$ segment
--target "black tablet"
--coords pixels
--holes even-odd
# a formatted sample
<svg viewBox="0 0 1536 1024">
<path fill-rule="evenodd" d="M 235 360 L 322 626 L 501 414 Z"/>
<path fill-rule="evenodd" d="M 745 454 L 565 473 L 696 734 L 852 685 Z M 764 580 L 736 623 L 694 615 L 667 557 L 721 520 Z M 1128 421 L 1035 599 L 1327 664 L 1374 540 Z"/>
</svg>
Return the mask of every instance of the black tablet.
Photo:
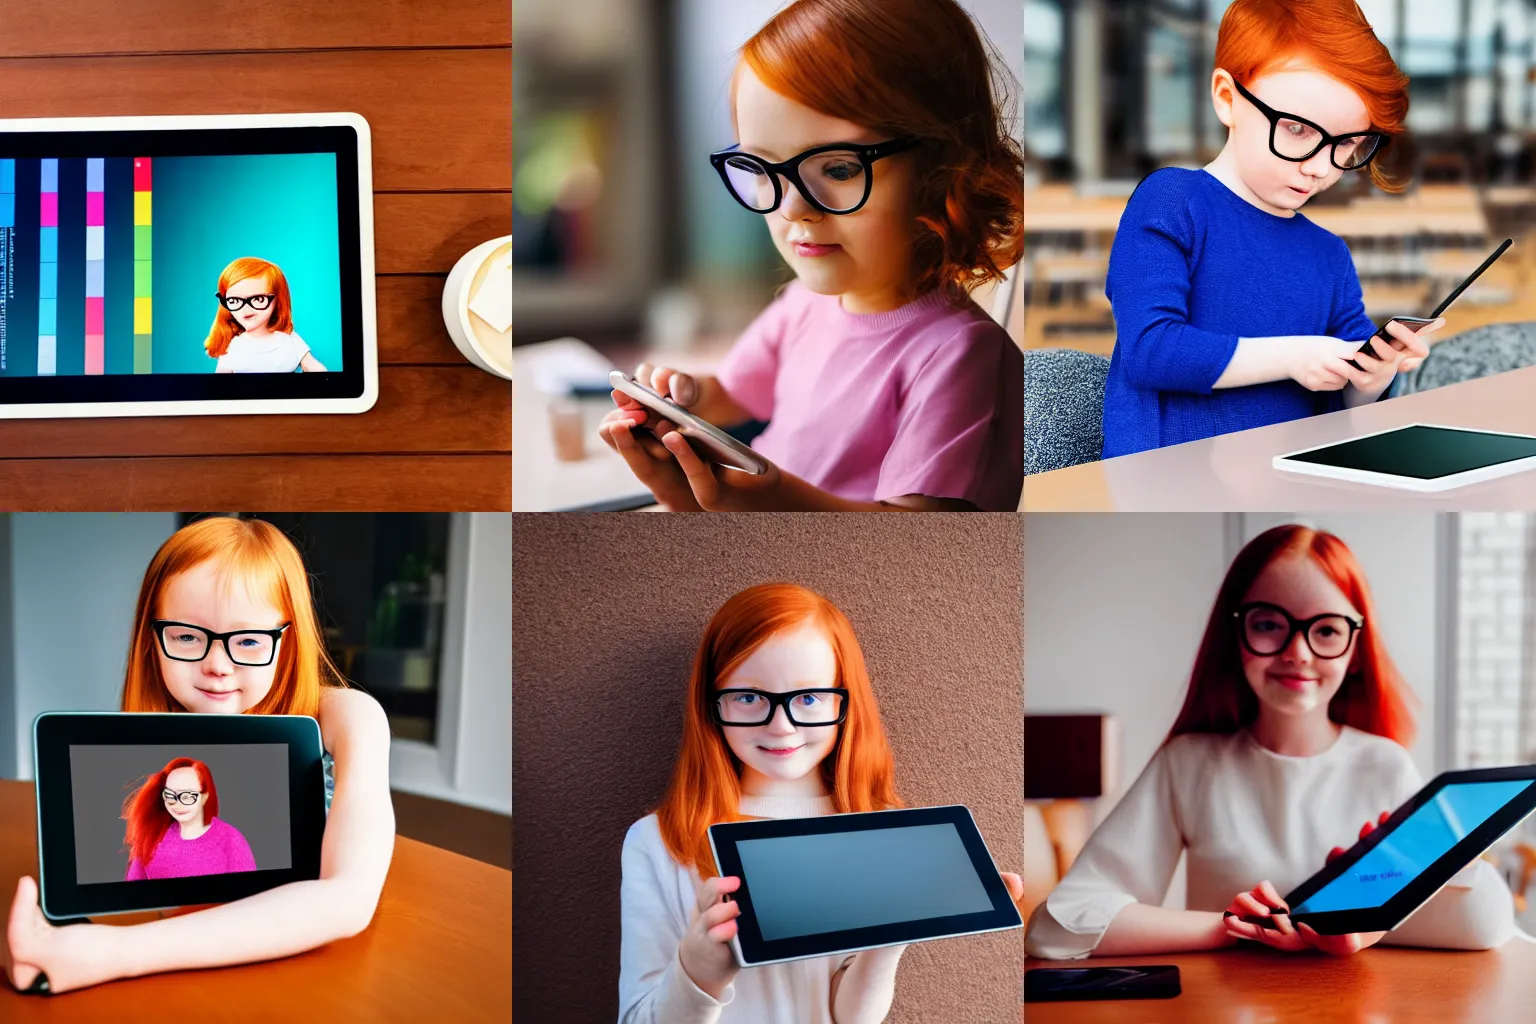
<svg viewBox="0 0 1536 1024">
<path fill-rule="evenodd" d="M 318 878 L 325 817 L 323 753 L 318 723 L 308 716 L 48 712 L 36 717 L 33 728 L 41 902 L 45 916 L 56 922 L 119 913 L 231 901 L 293 881 Z"/>
<path fill-rule="evenodd" d="M 1536 437 L 1525 435 L 1424 424 L 1414 424 L 1274 457 L 1273 466 L 1278 470 L 1424 492 L 1444 491 L 1536 468 Z"/>
<path fill-rule="evenodd" d="M 963 935 L 1020 928 L 1023 924 L 968 809 L 959 805 L 790 819 L 759 820 L 711 825 L 708 832 L 720 875 L 740 877 L 742 886 L 731 896 L 740 904 L 737 935 L 732 944 L 739 965 L 746 967 Z"/>
<path fill-rule="evenodd" d="M 1322 934 L 1386 931 L 1396 927 L 1498 839 L 1536 809 L 1536 764 L 1511 767 L 1454 771 L 1440 774 L 1389 816 L 1389 820 L 1285 896 L 1292 922 L 1305 922 Z"/>
<path fill-rule="evenodd" d="M 354 113 L 0 119 L 0 418 L 275 413 L 363 412 L 375 403 L 377 383 L 370 130 L 365 119 Z"/>
</svg>

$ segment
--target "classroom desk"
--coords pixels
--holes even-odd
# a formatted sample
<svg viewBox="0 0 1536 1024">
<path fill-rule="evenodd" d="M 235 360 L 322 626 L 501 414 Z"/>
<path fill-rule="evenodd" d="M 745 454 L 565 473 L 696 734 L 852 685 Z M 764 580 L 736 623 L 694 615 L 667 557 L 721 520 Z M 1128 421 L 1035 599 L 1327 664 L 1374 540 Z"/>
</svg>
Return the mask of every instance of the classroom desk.
<svg viewBox="0 0 1536 1024">
<path fill-rule="evenodd" d="M 159 1024 L 183 1007 L 206 1019 L 223 1021 L 408 1022 L 428 1021 L 511 1022 L 511 872 L 397 835 L 391 866 L 374 920 L 362 934 L 290 958 L 228 968 L 161 974 L 117 981 L 56 996 L 21 995 L 0 975 L 0 1020 L 10 1024 L 69 1021 Z M 32 782 L 0 781 L 0 893 L 7 918 L 19 876 L 37 876 L 35 799 Z"/>
<path fill-rule="evenodd" d="M 1024 511 L 1186 510 L 1240 509 L 1257 510 L 1369 510 L 1536 509 L 1536 470 L 1432 495 L 1281 472 L 1271 466 L 1273 456 L 1397 426 L 1421 423 L 1536 434 L 1536 367 L 1530 367 L 1342 411 L 1025 477 Z"/>
<path fill-rule="evenodd" d="M 1186 1021 L 1201 1024 L 1266 1024 L 1292 1021 L 1325 1024 L 1452 1024 L 1531 1020 L 1536 1003 L 1536 947 L 1514 938 L 1500 948 L 1480 953 L 1375 947 L 1349 957 L 1232 949 L 1217 952 L 1121 958 L 1095 958 L 1067 963 L 1028 959 L 1025 968 L 1173 964 L 1180 967 L 1182 994 L 1174 999 L 1031 1003 L 1022 1008 L 1025 1024 L 1173 1024 Z"/>
</svg>

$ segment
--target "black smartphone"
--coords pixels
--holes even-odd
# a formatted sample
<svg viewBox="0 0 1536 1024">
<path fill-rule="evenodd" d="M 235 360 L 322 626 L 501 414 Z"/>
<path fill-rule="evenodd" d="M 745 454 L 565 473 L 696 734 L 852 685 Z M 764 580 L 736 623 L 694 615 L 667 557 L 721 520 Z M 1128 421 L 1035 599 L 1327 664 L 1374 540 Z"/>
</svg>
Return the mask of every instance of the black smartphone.
<svg viewBox="0 0 1536 1024">
<path fill-rule="evenodd" d="M 1181 994 L 1179 968 L 1173 965 L 1067 968 L 1037 968 L 1026 971 L 1024 982 L 1024 1002 L 1030 1002 L 1173 998 Z"/>
<path fill-rule="evenodd" d="M 1394 321 L 1402 323 L 1415 333 L 1427 325 L 1435 322 L 1435 318 L 1425 318 L 1406 316 L 1394 316 L 1382 324 L 1375 333 L 1360 348 L 1373 358 L 1382 358 L 1374 344 L 1378 338 L 1394 349 L 1401 349 L 1401 344 L 1388 333 L 1388 325 Z M 1358 365 L 1351 360 L 1351 365 L 1358 369 Z"/>
</svg>

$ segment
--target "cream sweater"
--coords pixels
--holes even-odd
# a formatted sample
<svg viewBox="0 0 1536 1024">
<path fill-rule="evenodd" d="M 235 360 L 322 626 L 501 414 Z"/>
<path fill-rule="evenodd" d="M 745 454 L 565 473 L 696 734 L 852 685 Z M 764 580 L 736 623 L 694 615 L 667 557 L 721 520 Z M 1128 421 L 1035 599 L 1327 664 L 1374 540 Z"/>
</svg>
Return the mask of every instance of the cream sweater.
<svg viewBox="0 0 1536 1024">
<path fill-rule="evenodd" d="M 848 956 L 825 957 L 743 969 L 717 1002 L 691 981 L 679 961 L 678 948 L 692 918 L 700 878 L 694 870 L 677 865 L 663 844 L 657 818 L 653 813 L 630 827 L 623 846 L 621 901 L 622 933 L 619 987 L 619 1024 L 831 1024 L 831 979 Z M 833 797 L 809 798 L 742 796 L 739 807 L 742 815 L 757 818 L 811 817 L 834 813 Z"/>
<path fill-rule="evenodd" d="M 1260 745 L 1246 729 L 1233 735 L 1186 734 L 1164 746 L 1089 839 L 1075 863 L 1032 916 L 1025 939 L 1029 955 L 1058 959 L 1084 958 L 1097 946 L 1115 915 L 1130 903 L 1161 905 L 1181 853 L 1187 853 L 1187 909 L 1224 912 L 1235 895 L 1269 879 L 1282 896 L 1324 866 L 1328 850 L 1353 844 L 1363 823 L 1397 807 L 1424 784 L 1405 749 L 1385 738 L 1346 727 L 1325 752 L 1311 757 L 1279 756 Z M 1382 941 L 1393 944 L 1458 949 L 1484 949 L 1504 943 L 1513 933 L 1513 900 L 1495 866 L 1478 858 Z"/>
</svg>

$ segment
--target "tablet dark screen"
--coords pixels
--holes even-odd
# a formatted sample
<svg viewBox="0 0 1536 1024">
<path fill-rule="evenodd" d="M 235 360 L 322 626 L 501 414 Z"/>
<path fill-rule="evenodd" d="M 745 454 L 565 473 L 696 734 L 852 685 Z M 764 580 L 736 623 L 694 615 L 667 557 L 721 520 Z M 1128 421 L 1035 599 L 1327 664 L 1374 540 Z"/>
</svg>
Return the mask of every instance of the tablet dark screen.
<svg viewBox="0 0 1536 1024">
<path fill-rule="evenodd" d="M 1445 785 L 1434 797 L 1422 805 L 1356 863 L 1309 898 L 1290 909 L 1293 915 L 1381 907 L 1480 825 L 1536 782 L 1526 779 L 1460 783 Z"/>
<path fill-rule="evenodd" d="M 765 941 L 958 915 L 990 912 L 994 908 L 955 825 L 943 823 L 905 827 L 743 840 L 736 843 L 760 930 Z"/>
<path fill-rule="evenodd" d="M 1290 456 L 1289 461 L 1427 480 L 1436 479 L 1536 456 L 1536 438 L 1532 438 L 1423 425 L 1415 425 Z"/>
</svg>

